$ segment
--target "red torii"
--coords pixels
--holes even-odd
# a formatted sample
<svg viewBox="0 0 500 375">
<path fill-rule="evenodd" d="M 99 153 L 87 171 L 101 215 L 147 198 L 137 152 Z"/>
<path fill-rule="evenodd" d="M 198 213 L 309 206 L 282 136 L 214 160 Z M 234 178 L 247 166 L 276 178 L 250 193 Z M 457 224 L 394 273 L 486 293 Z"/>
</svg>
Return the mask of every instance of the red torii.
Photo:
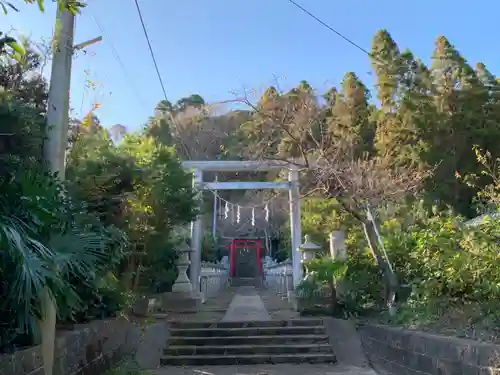
<svg viewBox="0 0 500 375">
<path fill-rule="evenodd" d="M 229 249 L 229 254 L 230 268 L 229 273 L 230 277 L 235 277 L 235 262 L 236 250 L 244 248 L 251 249 L 256 249 L 257 261 L 259 275 L 262 276 L 261 251 L 262 246 L 261 245 L 261 239 L 233 239 L 230 245 L 224 245 L 225 248 Z M 248 244 L 253 243 L 255 244 Z"/>
</svg>

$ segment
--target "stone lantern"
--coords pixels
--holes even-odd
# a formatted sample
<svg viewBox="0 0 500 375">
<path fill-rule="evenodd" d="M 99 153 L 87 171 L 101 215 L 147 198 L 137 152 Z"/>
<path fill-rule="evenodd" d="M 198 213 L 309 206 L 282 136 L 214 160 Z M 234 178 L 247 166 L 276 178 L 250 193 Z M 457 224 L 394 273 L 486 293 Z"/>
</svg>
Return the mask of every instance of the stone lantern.
<svg viewBox="0 0 500 375">
<path fill-rule="evenodd" d="M 315 243 L 310 240 L 310 236 L 309 235 L 305 235 L 305 242 L 299 246 L 299 249 L 298 249 L 301 254 L 301 263 L 303 263 L 311 260 L 315 258 L 317 254 L 322 248 L 322 247 Z"/>
<path fill-rule="evenodd" d="M 178 268 L 178 276 L 172 288 L 172 292 L 167 292 L 162 295 L 162 310 L 165 312 L 192 313 L 197 312 L 201 303 L 201 299 L 199 291 L 194 290 L 191 282 L 187 275 L 187 270 L 191 263 L 189 259 L 189 255 L 193 250 L 184 241 L 178 249 L 179 257 L 177 264 Z"/>
<path fill-rule="evenodd" d="M 309 235 L 305 235 L 305 242 L 297 248 L 300 254 L 301 264 L 305 267 L 306 271 L 305 275 L 304 280 L 306 280 L 310 277 L 310 273 L 307 266 L 308 262 L 316 258 L 316 256 L 322 248 L 316 244 L 311 241 Z M 296 311 L 301 311 L 309 307 L 310 301 L 301 294 L 303 293 L 296 293 L 290 300 L 293 304 Z"/>
<path fill-rule="evenodd" d="M 307 263 L 312 260 L 316 258 L 316 256 L 321 249 L 322 249 L 321 246 L 320 246 L 316 244 L 311 241 L 309 235 L 305 235 L 305 242 L 301 245 L 299 246 L 298 251 L 300 252 L 301 256 L 301 262 L 304 266 L 306 269 L 306 274 L 305 279 L 307 279 L 309 275 L 309 271 L 307 268 Z"/>
<path fill-rule="evenodd" d="M 188 293 L 192 292 L 192 285 L 187 275 L 187 270 L 191 263 L 189 259 L 189 255 L 193 250 L 183 241 L 178 250 L 179 256 L 177 264 L 178 270 L 178 275 L 172 288 L 172 292 L 177 293 Z"/>
</svg>

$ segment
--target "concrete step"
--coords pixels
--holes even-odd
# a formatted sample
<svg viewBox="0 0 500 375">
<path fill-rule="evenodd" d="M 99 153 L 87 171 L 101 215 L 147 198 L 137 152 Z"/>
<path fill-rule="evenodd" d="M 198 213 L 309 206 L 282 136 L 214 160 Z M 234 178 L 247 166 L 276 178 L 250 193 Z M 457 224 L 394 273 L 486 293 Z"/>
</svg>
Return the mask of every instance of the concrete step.
<svg viewBox="0 0 500 375">
<path fill-rule="evenodd" d="M 334 363 L 336 359 L 331 347 L 322 319 L 295 319 L 286 321 L 216 322 L 171 322 L 170 337 L 161 362 L 164 365 L 186 366 L 195 365 L 222 365 L 290 363 Z"/>
<path fill-rule="evenodd" d="M 233 277 L 230 282 L 231 286 L 235 287 L 248 286 L 261 287 L 262 283 L 262 278 L 257 276 L 258 277 L 251 277 L 247 278 L 239 277 Z"/>
<path fill-rule="evenodd" d="M 246 344 L 244 345 L 265 345 L 278 344 L 283 345 L 305 343 L 314 344 L 329 343 L 327 334 L 305 334 L 303 335 L 288 335 L 284 336 L 280 335 L 271 336 L 273 335 L 246 336 L 248 337 L 237 336 L 219 337 L 215 336 L 197 337 L 191 337 L 187 336 L 183 337 L 175 337 L 171 336 L 168 343 L 175 346 L 185 345 L 188 346 L 229 346 Z"/>
<path fill-rule="evenodd" d="M 213 336 L 222 337 L 228 337 L 237 336 L 241 337 L 254 336 L 281 336 L 285 337 L 289 335 L 321 334 L 325 333 L 325 326 L 313 326 L 309 327 L 293 326 L 286 326 L 284 327 L 255 327 L 233 328 L 201 328 L 179 329 L 171 329 L 170 331 L 171 337 L 209 337 Z"/>
<path fill-rule="evenodd" d="M 213 355 L 217 356 L 224 355 L 255 354 L 293 354 L 316 353 L 333 353 L 330 344 L 326 343 L 310 344 L 304 344 L 272 345 L 243 345 L 221 346 L 217 345 L 209 346 L 182 346 L 173 345 L 164 350 L 164 354 L 168 356 L 208 355 Z"/>
<path fill-rule="evenodd" d="M 184 356 L 172 355 L 162 357 L 161 361 L 161 365 L 181 366 L 216 365 L 240 365 L 263 364 L 294 363 L 335 363 L 337 358 L 331 353 L 315 353 L 305 354 L 300 355 L 294 354 L 249 354 L 227 355 L 195 355 L 197 356 L 188 355 Z"/>
<path fill-rule="evenodd" d="M 197 329 L 212 328 L 236 328 L 259 327 L 287 327 L 291 326 L 296 327 L 300 327 L 323 326 L 323 321 L 320 319 L 290 319 L 292 320 L 276 321 L 258 321 L 236 322 L 205 322 L 201 321 L 191 322 L 170 322 L 170 327 L 173 329 L 192 329 L 199 328 Z"/>
</svg>

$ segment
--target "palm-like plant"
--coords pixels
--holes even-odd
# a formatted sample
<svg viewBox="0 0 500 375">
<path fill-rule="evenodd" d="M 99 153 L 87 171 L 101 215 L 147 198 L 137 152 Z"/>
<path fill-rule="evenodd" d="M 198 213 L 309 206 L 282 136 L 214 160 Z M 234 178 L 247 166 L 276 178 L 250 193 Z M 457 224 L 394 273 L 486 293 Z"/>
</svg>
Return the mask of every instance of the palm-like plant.
<svg viewBox="0 0 500 375">
<path fill-rule="evenodd" d="M 84 307 L 74 286 L 79 283 L 86 285 L 90 288 L 112 265 L 120 260 L 126 247 L 126 237 L 116 229 L 103 227 L 98 220 L 85 213 L 85 207 L 72 200 L 62 184 L 40 167 L 33 164 L 23 170 L 11 174 L 9 179 L 0 180 L 0 269 L 2 302 L 1 309 L 10 316 L 9 320 L 17 326 L 16 334 L 20 332 L 32 334 L 37 331 L 36 321 L 40 316 L 40 302 L 43 289 L 48 286 L 49 292 L 57 303 L 59 318 L 65 319 Z M 8 343 L 9 337 L 1 337 L 0 345 Z"/>
<path fill-rule="evenodd" d="M 345 279 L 348 269 L 348 265 L 344 262 L 333 259 L 327 256 L 307 261 L 307 268 L 310 274 L 308 278 L 303 281 L 298 287 L 298 291 L 307 298 L 311 298 L 317 295 L 321 296 L 323 292 L 328 292 L 330 301 L 329 301 L 332 315 L 336 315 L 338 308 L 338 296 L 337 289 L 338 283 Z"/>
</svg>

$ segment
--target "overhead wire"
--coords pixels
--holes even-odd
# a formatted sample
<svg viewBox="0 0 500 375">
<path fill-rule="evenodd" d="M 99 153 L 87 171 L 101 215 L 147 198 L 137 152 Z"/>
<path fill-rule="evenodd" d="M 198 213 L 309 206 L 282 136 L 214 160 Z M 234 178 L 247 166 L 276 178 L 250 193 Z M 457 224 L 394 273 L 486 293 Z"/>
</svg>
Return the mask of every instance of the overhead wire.
<svg viewBox="0 0 500 375">
<path fill-rule="evenodd" d="M 142 13 L 139 2 L 138 0 L 134 0 L 144 35 L 146 39 L 150 53 L 156 72 L 165 100 L 168 101 L 166 91 L 159 69 L 155 55 L 149 36 Z M 168 113 L 173 124 L 176 128 L 179 134 L 181 143 L 188 159 L 191 159 L 189 151 L 187 147 L 181 137 L 179 128 L 172 114 L 169 111 Z"/>
<path fill-rule="evenodd" d="M 155 55 L 150 41 L 149 35 L 146 28 L 138 0 L 134 0 L 139 17 L 145 37 L 147 42 L 152 60 L 162 89 L 165 98 L 167 101 L 167 96 L 165 87 L 161 76 Z"/>
<path fill-rule="evenodd" d="M 359 50 L 375 60 L 379 61 L 376 56 L 375 56 L 365 48 L 360 45 L 342 33 L 335 29 L 335 28 L 324 21 L 307 9 L 293 0 L 286 0 L 291 4 L 297 8 L 323 26 L 331 32 L 332 32 Z"/>
</svg>

